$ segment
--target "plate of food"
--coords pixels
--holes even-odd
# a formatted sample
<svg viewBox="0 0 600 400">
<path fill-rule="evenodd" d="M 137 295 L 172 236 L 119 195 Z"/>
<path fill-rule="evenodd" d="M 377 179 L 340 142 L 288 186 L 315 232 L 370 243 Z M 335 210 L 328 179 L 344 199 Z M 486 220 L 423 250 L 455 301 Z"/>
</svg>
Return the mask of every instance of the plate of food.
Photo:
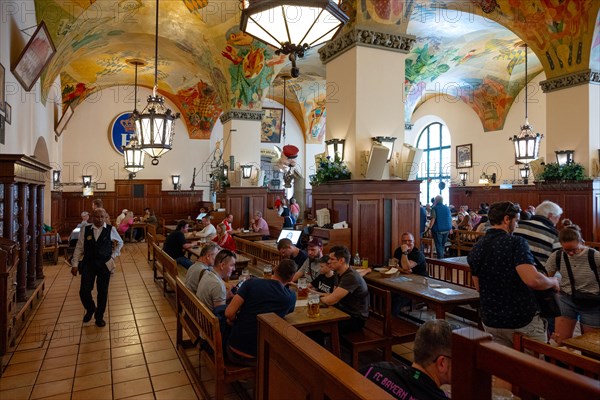
<svg viewBox="0 0 600 400">
<path fill-rule="evenodd" d="M 374 270 L 381 273 L 385 273 L 390 268 L 384 267 L 377 267 L 379 268 L 374 268 Z"/>
<path fill-rule="evenodd" d="M 392 268 L 387 271 L 383 274 L 390 275 L 394 274 L 398 272 L 398 269 L 396 268 Z"/>
</svg>

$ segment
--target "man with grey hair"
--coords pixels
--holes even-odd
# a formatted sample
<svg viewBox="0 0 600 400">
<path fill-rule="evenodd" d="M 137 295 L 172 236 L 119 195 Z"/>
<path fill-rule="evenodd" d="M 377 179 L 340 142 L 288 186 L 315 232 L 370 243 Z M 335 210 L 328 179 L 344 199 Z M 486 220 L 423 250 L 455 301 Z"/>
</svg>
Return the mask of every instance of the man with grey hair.
<svg viewBox="0 0 600 400">
<path fill-rule="evenodd" d="M 431 320 L 424 323 L 417 332 L 414 344 L 414 362 L 410 367 L 398 365 L 388 362 L 382 362 L 371 364 L 362 371 L 366 377 L 398 399 L 447 399 L 448 397 L 439 386 L 451 383 L 451 336 L 452 330 L 450 324 L 444 320 Z"/>
<path fill-rule="evenodd" d="M 558 231 L 555 227 L 559 221 L 563 211 L 561 207 L 555 203 L 546 200 L 536 207 L 535 213 L 530 220 L 519 221 L 518 226 L 514 231 L 514 235 L 522 237 L 528 242 L 530 249 L 534 256 L 541 264 L 537 266 L 539 271 L 543 265 L 544 270 L 540 272 L 545 273 L 545 265 L 546 261 L 552 252 L 560 248 L 561 246 L 558 239 Z"/>
<path fill-rule="evenodd" d="M 213 242 L 209 242 L 204 245 L 200 252 L 200 256 L 196 262 L 187 270 L 185 277 L 185 286 L 196 293 L 201 272 L 210 269 L 213 265 L 217 254 L 221 250 L 220 246 Z"/>
</svg>

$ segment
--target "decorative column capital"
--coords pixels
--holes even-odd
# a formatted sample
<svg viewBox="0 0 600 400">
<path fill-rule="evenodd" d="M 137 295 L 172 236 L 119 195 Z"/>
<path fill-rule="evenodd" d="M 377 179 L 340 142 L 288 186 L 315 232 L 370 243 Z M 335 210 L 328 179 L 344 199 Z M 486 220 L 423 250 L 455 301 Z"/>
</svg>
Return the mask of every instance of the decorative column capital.
<svg viewBox="0 0 600 400">
<path fill-rule="evenodd" d="M 369 29 L 355 27 L 355 28 L 343 34 L 329 42 L 319 50 L 320 60 L 325 64 L 340 55 L 356 46 L 363 46 L 370 47 L 406 54 L 409 52 L 416 41 L 416 36 L 407 34 L 396 34 L 385 32 L 380 32 Z"/>
<path fill-rule="evenodd" d="M 539 83 L 544 93 L 546 93 L 585 84 L 592 83 L 600 84 L 600 71 L 594 71 L 588 68 L 587 70 L 576 72 L 558 77 L 545 80 Z"/>
<path fill-rule="evenodd" d="M 258 121 L 262 121 L 265 113 L 263 110 L 246 110 L 235 109 L 224 112 L 220 117 L 222 125 L 231 120 L 239 120 Z"/>
</svg>

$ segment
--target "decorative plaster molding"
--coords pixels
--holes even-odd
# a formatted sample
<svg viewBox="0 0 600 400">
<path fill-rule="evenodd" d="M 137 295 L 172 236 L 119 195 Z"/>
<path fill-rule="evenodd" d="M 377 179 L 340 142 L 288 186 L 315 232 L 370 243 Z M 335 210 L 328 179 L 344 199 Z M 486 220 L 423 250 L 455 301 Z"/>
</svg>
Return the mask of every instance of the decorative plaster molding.
<svg viewBox="0 0 600 400">
<path fill-rule="evenodd" d="M 354 28 L 323 46 L 319 51 L 321 61 L 325 64 L 340 55 L 356 46 L 365 46 L 407 54 L 409 52 L 416 41 L 415 35 L 401 34 L 394 34 L 367 29 L 359 28 Z"/>
<path fill-rule="evenodd" d="M 410 123 L 406 122 L 405 123 L 405 130 L 412 130 L 412 129 L 414 125 Z"/>
<path fill-rule="evenodd" d="M 237 110 L 230 110 L 225 112 L 220 116 L 220 120 L 222 125 L 231 120 L 241 120 L 260 121 L 263 119 L 265 112 L 262 110 L 241 110 L 235 109 Z"/>
<path fill-rule="evenodd" d="M 540 85 L 544 93 L 555 91 L 575 86 L 591 83 L 600 84 L 600 71 L 593 71 L 589 69 L 582 71 L 550 79 L 540 82 Z"/>
</svg>

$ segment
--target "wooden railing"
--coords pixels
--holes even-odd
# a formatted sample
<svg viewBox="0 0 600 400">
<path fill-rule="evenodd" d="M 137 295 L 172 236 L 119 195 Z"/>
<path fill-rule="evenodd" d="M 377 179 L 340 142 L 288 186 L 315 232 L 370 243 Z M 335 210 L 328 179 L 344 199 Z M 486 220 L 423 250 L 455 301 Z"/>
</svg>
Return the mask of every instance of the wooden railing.
<svg viewBox="0 0 600 400">
<path fill-rule="evenodd" d="M 527 394 L 528 398 L 535 396 L 540 396 L 546 399 L 595 399 L 600 398 L 600 386 L 598 381 L 565 369 L 531 356 L 493 342 L 490 335 L 473 328 L 463 328 L 453 332 L 452 337 L 452 398 L 464 400 L 491 400 L 491 390 L 492 374 L 520 388 L 521 395 Z"/>
<path fill-rule="evenodd" d="M 461 230 L 454 230 L 454 232 L 450 239 L 451 244 L 449 248 L 455 250 L 458 256 L 465 255 L 472 249 L 474 245 L 481 237 L 485 236 L 485 232 L 481 232 Z"/>
<path fill-rule="evenodd" d="M 426 258 L 428 275 L 433 278 L 447 282 L 474 289 L 475 287 L 473 283 L 470 267 L 467 265 L 446 261 L 442 259 Z"/>
<path fill-rule="evenodd" d="M 261 264 L 270 264 L 274 267 L 278 265 L 281 260 L 281 257 L 276 247 L 266 245 L 259 242 L 250 241 L 234 236 L 237 252 L 243 254 L 252 260 L 250 264 L 254 266 Z"/>
</svg>

